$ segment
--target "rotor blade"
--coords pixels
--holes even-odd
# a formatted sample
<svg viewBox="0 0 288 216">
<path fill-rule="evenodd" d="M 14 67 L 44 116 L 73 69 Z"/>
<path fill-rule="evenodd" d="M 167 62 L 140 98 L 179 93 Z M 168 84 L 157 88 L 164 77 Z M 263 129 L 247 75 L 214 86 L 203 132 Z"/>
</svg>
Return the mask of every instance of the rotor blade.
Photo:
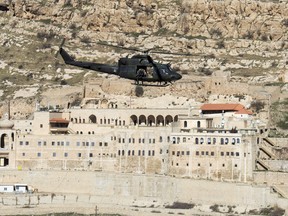
<svg viewBox="0 0 288 216">
<path fill-rule="evenodd" d="M 201 54 L 184 53 L 177 53 L 166 51 L 151 51 L 151 53 L 162 54 L 172 55 L 187 56 L 197 56 Z"/>
<path fill-rule="evenodd" d="M 137 51 L 141 52 L 141 50 L 136 48 L 132 48 L 121 46 L 109 44 L 105 42 L 101 42 L 103 41 L 99 42 L 95 42 L 100 45 L 108 46 L 116 48 L 118 48 L 126 50 Z"/>
<path fill-rule="evenodd" d="M 59 53 L 65 42 L 66 38 L 63 38 L 60 45 L 58 50 L 55 55 L 55 58 L 57 58 Z"/>
</svg>

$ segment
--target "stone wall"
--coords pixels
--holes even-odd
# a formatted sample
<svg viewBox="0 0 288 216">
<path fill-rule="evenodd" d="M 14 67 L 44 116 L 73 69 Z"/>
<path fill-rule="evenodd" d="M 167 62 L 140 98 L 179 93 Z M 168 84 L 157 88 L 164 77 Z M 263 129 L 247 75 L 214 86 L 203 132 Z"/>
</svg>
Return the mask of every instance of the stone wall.
<svg viewBox="0 0 288 216">
<path fill-rule="evenodd" d="M 278 198 L 275 194 L 271 194 L 269 187 L 263 186 L 254 186 L 246 184 L 240 184 L 199 180 L 182 179 L 163 176 L 134 175 L 130 174 L 91 172 L 84 172 L 76 171 L 72 172 L 54 171 L 7 171 L 1 171 L 0 180 L 0 184 L 6 182 L 15 183 L 17 182 L 26 183 L 38 189 L 39 192 L 46 193 L 55 193 L 57 196 L 36 197 L 28 198 L 23 198 L 21 202 L 32 202 L 55 203 L 57 200 L 63 203 L 69 201 L 74 202 L 77 200 L 76 196 L 87 198 L 87 202 L 108 202 L 122 205 L 136 201 L 152 200 L 158 204 L 171 203 L 175 201 L 190 203 L 234 205 L 258 208 L 277 205 L 282 208 L 288 208 L 288 200 Z M 70 199 L 66 198 L 65 195 L 57 195 L 58 194 L 76 194 Z M 16 201 L 15 198 L 9 201 L 10 205 L 15 205 Z"/>
</svg>

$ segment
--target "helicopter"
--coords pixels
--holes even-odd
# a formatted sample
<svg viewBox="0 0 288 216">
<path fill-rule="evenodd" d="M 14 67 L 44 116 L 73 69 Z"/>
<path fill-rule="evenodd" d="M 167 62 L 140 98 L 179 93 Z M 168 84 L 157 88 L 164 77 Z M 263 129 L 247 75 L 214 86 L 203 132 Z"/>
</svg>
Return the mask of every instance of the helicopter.
<svg viewBox="0 0 288 216">
<path fill-rule="evenodd" d="M 127 79 L 134 80 L 136 85 L 147 86 L 159 86 L 164 87 L 170 84 L 175 81 L 179 80 L 183 77 L 173 69 L 170 64 L 165 64 L 154 61 L 148 53 L 152 50 L 147 50 L 142 53 L 144 54 L 136 54 L 131 57 L 123 57 L 118 60 L 118 64 L 113 65 L 90 62 L 77 61 L 71 56 L 66 52 L 62 46 L 64 43 L 63 41 L 59 49 L 59 52 L 63 59 L 66 64 L 71 65 L 104 73 L 111 74 L 118 76 L 122 78 Z M 117 46 L 105 44 L 101 44 L 104 45 L 120 48 Z M 119 47 L 123 49 L 134 50 L 134 49 Z"/>
</svg>

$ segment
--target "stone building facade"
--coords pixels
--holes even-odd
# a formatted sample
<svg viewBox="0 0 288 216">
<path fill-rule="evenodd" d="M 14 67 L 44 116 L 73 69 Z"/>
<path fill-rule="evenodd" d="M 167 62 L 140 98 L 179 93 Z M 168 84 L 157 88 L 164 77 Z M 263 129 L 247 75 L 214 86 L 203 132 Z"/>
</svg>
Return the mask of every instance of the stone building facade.
<svg viewBox="0 0 288 216">
<path fill-rule="evenodd" d="M 61 111 L 38 111 L 34 113 L 34 118 L 30 120 L 16 120 L 6 128 L 1 127 L 0 131 L 1 139 L 1 155 L 6 154 L 2 158 L 6 158 L 5 162 L 1 164 L 2 168 L 29 170 L 41 169 L 46 170 L 80 170 L 169 175 L 173 176 L 216 180 L 247 181 L 252 180 L 252 173 L 255 167 L 255 158 L 257 150 L 258 131 L 252 116 L 248 113 L 239 112 L 239 110 L 225 110 L 225 104 L 221 113 L 217 111 L 205 112 L 201 110 L 181 109 L 122 109 L 114 108 L 84 108 L 76 107 Z M 5 139 L 5 151 L 2 147 Z"/>
</svg>

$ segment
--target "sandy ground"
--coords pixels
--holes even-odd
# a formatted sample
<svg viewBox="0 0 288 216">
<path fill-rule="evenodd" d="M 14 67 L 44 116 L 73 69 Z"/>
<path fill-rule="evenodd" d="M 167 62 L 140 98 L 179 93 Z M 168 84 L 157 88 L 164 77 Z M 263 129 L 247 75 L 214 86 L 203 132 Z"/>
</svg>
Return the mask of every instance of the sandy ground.
<svg viewBox="0 0 288 216">
<path fill-rule="evenodd" d="M 104 204 L 97 205 L 85 204 L 81 205 L 75 204 L 77 205 L 71 204 L 55 204 L 51 205 L 43 205 L 27 207 L 4 206 L 0 206 L 1 212 L 0 210 L 0 215 L 35 215 L 52 213 L 56 213 L 73 212 L 81 214 L 91 214 L 95 215 L 102 214 L 116 214 L 128 216 L 135 216 L 133 215 L 142 216 L 153 216 L 158 215 L 156 216 L 179 215 L 199 215 L 203 216 L 214 215 L 223 216 L 226 214 L 216 213 L 206 213 L 199 211 L 195 209 L 168 209 L 161 207 L 150 208 L 145 207 L 145 208 L 129 206 L 120 206 L 114 205 L 108 206 L 107 204 L 103 205 Z M 97 207 L 97 212 L 95 211 Z"/>
</svg>

